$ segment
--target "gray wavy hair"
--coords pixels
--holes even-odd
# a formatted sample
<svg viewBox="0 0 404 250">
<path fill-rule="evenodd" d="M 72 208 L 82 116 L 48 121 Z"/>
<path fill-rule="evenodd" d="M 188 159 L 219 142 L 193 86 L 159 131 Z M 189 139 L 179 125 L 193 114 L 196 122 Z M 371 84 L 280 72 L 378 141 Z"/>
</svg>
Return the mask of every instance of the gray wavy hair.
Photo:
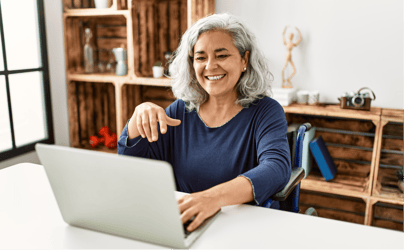
<svg viewBox="0 0 404 250">
<path fill-rule="evenodd" d="M 271 89 L 272 75 L 269 70 L 264 54 L 259 49 L 254 35 L 239 18 L 227 13 L 222 14 L 215 14 L 201 19 L 194 23 L 184 34 L 181 39 L 179 47 L 174 53 L 173 60 L 170 66 L 170 72 L 172 80 L 172 91 L 176 98 L 181 99 L 186 103 L 187 110 L 199 109 L 200 105 L 207 101 L 208 94 L 197 81 L 193 65 L 193 59 L 194 47 L 200 35 L 208 31 L 217 30 L 226 32 L 232 36 L 234 45 L 238 48 L 241 57 L 244 57 L 246 50 L 250 52 L 247 70 L 241 74 L 240 78 L 236 86 L 238 94 L 238 98 L 235 104 L 239 104 L 243 107 L 248 107 L 256 100 L 271 95 Z"/>
</svg>

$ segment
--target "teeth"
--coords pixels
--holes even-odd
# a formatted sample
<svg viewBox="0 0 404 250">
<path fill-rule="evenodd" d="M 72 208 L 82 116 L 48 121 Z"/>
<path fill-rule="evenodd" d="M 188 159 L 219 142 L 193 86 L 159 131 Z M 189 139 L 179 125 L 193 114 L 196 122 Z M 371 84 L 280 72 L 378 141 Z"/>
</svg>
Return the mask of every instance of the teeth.
<svg viewBox="0 0 404 250">
<path fill-rule="evenodd" d="M 224 73 L 223 75 L 210 77 L 208 76 L 206 77 L 210 80 L 218 80 L 224 77 L 225 75 Z"/>
</svg>

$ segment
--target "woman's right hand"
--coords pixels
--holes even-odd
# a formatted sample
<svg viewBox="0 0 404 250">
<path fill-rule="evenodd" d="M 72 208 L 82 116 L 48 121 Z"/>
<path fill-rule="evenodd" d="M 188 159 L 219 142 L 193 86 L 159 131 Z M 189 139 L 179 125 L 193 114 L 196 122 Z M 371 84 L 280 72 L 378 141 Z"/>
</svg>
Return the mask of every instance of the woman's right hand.
<svg viewBox="0 0 404 250">
<path fill-rule="evenodd" d="M 167 125 L 172 126 L 177 126 L 181 124 L 181 120 L 171 118 L 166 114 L 164 109 L 157 105 L 150 102 L 146 102 L 137 106 L 128 124 L 128 135 L 129 139 L 132 139 L 139 136 L 139 134 L 143 138 L 147 138 L 149 142 L 158 141 L 158 131 L 157 127 L 159 122 L 160 128 L 160 133 L 165 134 L 167 130 Z"/>
</svg>

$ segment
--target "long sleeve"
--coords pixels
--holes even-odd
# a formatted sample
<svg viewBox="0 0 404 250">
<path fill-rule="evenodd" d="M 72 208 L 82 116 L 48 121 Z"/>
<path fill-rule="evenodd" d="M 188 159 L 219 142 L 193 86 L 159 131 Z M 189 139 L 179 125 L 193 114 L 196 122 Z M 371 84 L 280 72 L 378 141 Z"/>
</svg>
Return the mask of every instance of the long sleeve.
<svg viewBox="0 0 404 250">
<path fill-rule="evenodd" d="M 287 129 L 287 124 L 284 112 L 282 108 L 277 102 L 273 101 L 260 112 L 257 118 L 256 131 L 254 135 L 255 139 L 255 145 L 257 152 L 257 159 L 258 165 L 241 175 L 249 179 L 253 187 L 254 198 L 257 205 L 262 205 L 268 198 L 282 189 L 286 185 L 289 180 L 291 171 L 290 158 L 290 152 L 286 135 Z"/>
</svg>

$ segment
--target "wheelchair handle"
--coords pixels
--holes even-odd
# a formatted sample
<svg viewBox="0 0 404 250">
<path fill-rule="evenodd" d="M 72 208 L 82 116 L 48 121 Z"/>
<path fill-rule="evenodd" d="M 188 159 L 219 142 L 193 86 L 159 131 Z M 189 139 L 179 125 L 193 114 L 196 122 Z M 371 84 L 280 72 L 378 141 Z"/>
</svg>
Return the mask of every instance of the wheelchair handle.
<svg viewBox="0 0 404 250">
<path fill-rule="evenodd" d="M 303 124 L 306 128 L 306 131 L 309 131 L 311 128 L 312 127 L 310 123 L 305 123 Z"/>
</svg>

